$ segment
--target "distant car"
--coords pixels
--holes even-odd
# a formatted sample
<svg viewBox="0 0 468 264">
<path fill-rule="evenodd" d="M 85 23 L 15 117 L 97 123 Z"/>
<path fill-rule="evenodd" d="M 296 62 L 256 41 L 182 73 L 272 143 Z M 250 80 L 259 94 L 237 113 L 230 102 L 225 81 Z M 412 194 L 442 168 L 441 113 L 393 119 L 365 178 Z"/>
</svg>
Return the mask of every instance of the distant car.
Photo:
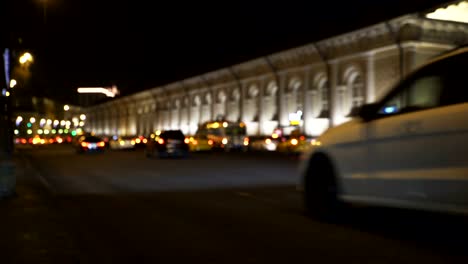
<svg viewBox="0 0 468 264">
<path fill-rule="evenodd" d="M 77 140 L 77 152 L 79 153 L 92 152 L 103 152 L 105 149 L 106 144 L 105 143 L 102 139 L 102 138 L 94 136 L 83 136 Z"/>
<path fill-rule="evenodd" d="M 278 140 L 271 137 L 263 137 L 261 138 L 251 139 L 250 146 L 250 150 L 255 151 L 276 151 L 278 144 Z"/>
<path fill-rule="evenodd" d="M 125 136 L 117 137 L 118 136 L 111 138 L 109 141 L 109 148 L 112 150 L 134 150 L 135 148 L 135 138 L 131 136 Z"/>
<path fill-rule="evenodd" d="M 166 130 L 168 131 L 163 131 L 157 136 L 147 142 L 145 150 L 145 154 L 149 157 L 153 156 L 160 157 L 187 157 L 189 152 L 189 146 L 183 133 L 181 130 Z"/>
<path fill-rule="evenodd" d="M 348 122 L 329 129 L 312 143 L 313 147 L 303 158 L 300 181 L 298 187 L 303 191 L 306 208 L 311 214 L 328 219 L 339 217 L 343 205 L 349 203 L 418 209 L 441 212 L 468 213 L 468 79 L 465 72 L 468 67 L 468 48 L 462 48 L 437 57 L 405 78 L 379 102 L 361 107 L 357 117 Z"/>
<path fill-rule="evenodd" d="M 193 152 L 197 152 L 210 151 L 212 150 L 214 142 L 205 135 L 194 135 L 193 137 L 189 137 L 185 139 L 185 142 L 189 144 L 189 150 Z"/>
</svg>

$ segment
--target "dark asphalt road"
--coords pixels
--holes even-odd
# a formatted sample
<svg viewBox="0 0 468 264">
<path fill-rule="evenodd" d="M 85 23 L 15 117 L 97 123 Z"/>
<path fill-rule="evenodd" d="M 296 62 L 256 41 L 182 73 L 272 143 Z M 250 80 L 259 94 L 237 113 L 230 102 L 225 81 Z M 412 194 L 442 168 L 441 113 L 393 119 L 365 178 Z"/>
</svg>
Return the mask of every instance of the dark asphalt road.
<svg viewBox="0 0 468 264">
<path fill-rule="evenodd" d="M 262 155 L 235 153 L 197 154 L 186 160 L 167 160 L 145 159 L 142 152 L 111 152 L 95 155 L 78 155 L 65 147 L 21 151 L 22 155 L 30 160 L 36 176 L 47 189 L 36 198 L 49 200 L 47 211 L 40 217 L 29 221 L 51 222 L 57 230 L 55 247 L 45 249 L 44 263 L 295 263 L 468 263 L 468 226 L 466 218 L 417 212 L 376 208 L 355 209 L 352 216 L 343 224 L 330 224 L 317 221 L 304 215 L 299 194 L 295 190 L 297 159 L 268 154 Z"/>
</svg>

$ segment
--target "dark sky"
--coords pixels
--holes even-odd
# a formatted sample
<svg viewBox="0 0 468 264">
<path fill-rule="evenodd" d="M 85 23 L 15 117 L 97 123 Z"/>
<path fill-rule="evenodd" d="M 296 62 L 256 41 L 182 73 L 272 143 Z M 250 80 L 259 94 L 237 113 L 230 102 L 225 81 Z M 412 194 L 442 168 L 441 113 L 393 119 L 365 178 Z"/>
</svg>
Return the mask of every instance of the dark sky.
<svg viewBox="0 0 468 264">
<path fill-rule="evenodd" d="M 77 86 L 108 86 L 114 84 L 118 86 L 123 95 L 150 88 L 240 62 L 342 33 L 411 12 L 427 9 L 447 1 L 433 0 L 406 0 L 344 1 L 338 0 L 320 1 L 218 1 L 204 4 L 197 1 L 176 2 L 172 1 L 25 0 L 2 0 L 1 15 L 3 27 L 3 43 L 14 48 L 31 50 L 36 60 L 32 68 L 32 84 L 34 92 L 68 102 L 72 102 Z M 44 16 L 43 2 L 47 3 L 46 16 Z M 23 43 L 18 44 L 19 37 Z"/>
</svg>

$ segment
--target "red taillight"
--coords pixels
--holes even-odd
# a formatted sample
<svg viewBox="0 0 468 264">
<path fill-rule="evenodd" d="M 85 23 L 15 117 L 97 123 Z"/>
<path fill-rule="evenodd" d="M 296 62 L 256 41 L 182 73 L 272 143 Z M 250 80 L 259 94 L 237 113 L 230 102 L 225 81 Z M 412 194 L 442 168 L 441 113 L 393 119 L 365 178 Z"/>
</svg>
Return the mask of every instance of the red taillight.
<svg viewBox="0 0 468 264">
<path fill-rule="evenodd" d="M 189 144 L 190 141 L 189 138 L 185 138 L 184 141 L 186 144 Z"/>
<path fill-rule="evenodd" d="M 29 138 L 28 141 L 29 144 L 32 144 L 33 142 L 33 138 Z"/>
<path fill-rule="evenodd" d="M 21 138 L 21 143 L 24 144 L 28 143 L 27 142 L 27 140 L 23 138 L 22 140 Z"/>
<path fill-rule="evenodd" d="M 162 145 L 163 143 L 164 145 L 164 141 L 161 137 L 159 140 L 158 138 L 158 143 Z"/>
<path fill-rule="evenodd" d="M 49 139 L 49 143 L 52 144 L 54 143 L 54 140 L 53 139 Z"/>
<path fill-rule="evenodd" d="M 105 147 L 105 142 L 102 141 L 97 144 L 99 148 L 100 147 Z"/>
<path fill-rule="evenodd" d="M 88 147 L 88 143 L 86 142 L 82 142 L 81 145 L 83 147 Z"/>
</svg>

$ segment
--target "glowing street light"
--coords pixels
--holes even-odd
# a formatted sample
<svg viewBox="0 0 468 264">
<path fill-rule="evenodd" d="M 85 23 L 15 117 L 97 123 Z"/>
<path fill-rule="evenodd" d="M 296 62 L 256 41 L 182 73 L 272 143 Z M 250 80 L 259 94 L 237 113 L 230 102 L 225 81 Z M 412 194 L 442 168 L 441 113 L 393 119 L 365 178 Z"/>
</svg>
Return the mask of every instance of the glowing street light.
<svg viewBox="0 0 468 264">
<path fill-rule="evenodd" d="M 23 65 L 27 63 L 28 62 L 33 62 L 33 58 L 31 54 L 28 52 L 24 53 L 19 59 L 19 62 Z"/>
<path fill-rule="evenodd" d="M 63 109 L 65 110 L 63 111 L 69 111 L 70 108 L 69 105 L 64 105 Z"/>
<path fill-rule="evenodd" d="M 11 79 L 10 82 L 10 88 L 14 88 L 17 84 L 17 81 L 15 79 Z"/>
<path fill-rule="evenodd" d="M 30 123 L 32 123 L 32 124 L 36 122 L 36 119 L 33 117 L 30 118 Z"/>
<path fill-rule="evenodd" d="M 80 120 L 86 120 L 86 115 L 85 114 L 81 114 L 80 116 Z"/>
</svg>

